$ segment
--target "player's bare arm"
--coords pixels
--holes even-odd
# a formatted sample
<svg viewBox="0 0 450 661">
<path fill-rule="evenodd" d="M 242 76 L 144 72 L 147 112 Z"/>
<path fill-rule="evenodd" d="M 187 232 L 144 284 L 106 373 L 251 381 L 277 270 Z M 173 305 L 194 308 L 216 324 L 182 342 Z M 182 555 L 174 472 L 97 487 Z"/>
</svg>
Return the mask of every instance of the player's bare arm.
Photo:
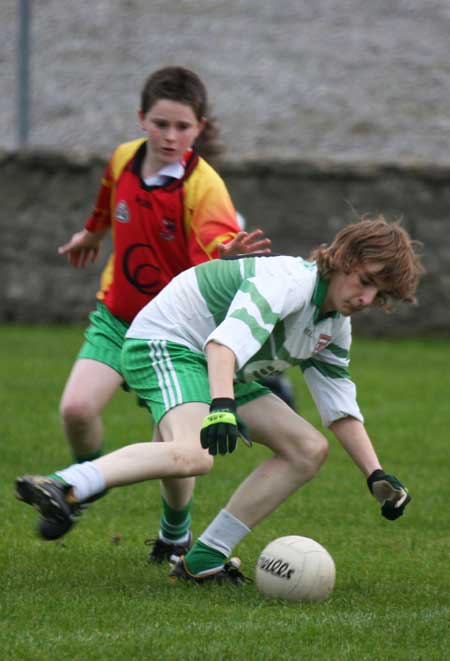
<svg viewBox="0 0 450 661">
<path fill-rule="evenodd" d="M 70 265 L 76 268 L 82 268 L 89 262 L 95 262 L 98 256 L 101 242 L 108 230 L 102 230 L 94 232 L 84 229 L 79 232 L 75 233 L 67 243 L 58 248 L 58 254 L 62 256 L 67 255 Z"/>
<path fill-rule="evenodd" d="M 363 424 L 358 420 L 352 417 L 345 417 L 334 422 L 330 425 L 330 429 L 337 438 L 340 443 L 363 473 L 366 478 L 374 471 L 381 468 L 379 461 L 371 441 Z"/>
<path fill-rule="evenodd" d="M 411 498 L 406 487 L 394 475 L 386 474 L 382 469 L 364 425 L 359 421 L 351 417 L 347 417 L 331 423 L 330 428 L 353 460 L 365 475 L 370 492 L 381 505 L 381 515 L 390 520 L 394 520 L 400 517 Z"/>
<path fill-rule="evenodd" d="M 204 449 L 208 449 L 210 455 L 233 453 L 236 446 L 238 435 L 238 425 L 236 415 L 236 406 L 234 396 L 233 380 L 236 360 L 235 354 L 227 347 L 211 340 L 206 346 L 205 352 L 207 357 L 211 399 L 210 412 L 203 422 L 200 435 L 201 444 Z"/>
<path fill-rule="evenodd" d="M 234 398 L 234 391 L 233 382 L 236 359 L 235 354 L 227 347 L 211 340 L 206 346 L 206 355 L 208 363 L 208 375 L 210 386 L 211 399 L 222 397 Z"/>
</svg>

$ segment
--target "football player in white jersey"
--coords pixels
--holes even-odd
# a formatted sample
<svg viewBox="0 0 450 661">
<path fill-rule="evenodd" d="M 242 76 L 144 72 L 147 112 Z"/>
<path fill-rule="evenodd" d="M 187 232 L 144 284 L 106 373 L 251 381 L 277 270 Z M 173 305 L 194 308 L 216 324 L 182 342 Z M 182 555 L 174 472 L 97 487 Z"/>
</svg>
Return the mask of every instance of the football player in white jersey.
<svg viewBox="0 0 450 661">
<path fill-rule="evenodd" d="M 282 502 L 316 475 L 327 456 L 327 441 L 323 434 L 255 380 L 297 364 L 303 373 L 325 427 L 330 429 L 365 477 L 370 491 L 381 505 L 381 514 L 392 521 L 401 515 L 411 498 L 405 486 L 393 475 L 385 473 L 363 423 L 363 417 L 356 399 L 356 388 L 349 376 L 349 353 L 351 341 L 351 315 L 371 306 L 387 308 L 392 300 L 413 303 L 422 268 L 416 245 L 402 226 L 378 218 L 344 226 L 329 246 L 321 245 L 308 259 L 283 256 L 257 256 L 207 262 L 181 273 L 136 316 L 129 329 L 122 354 L 122 366 L 127 383 L 148 406 L 155 421 L 157 442 L 129 445 L 93 461 L 72 465 L 51 477 L 30 475 L 16 479 L 17 498 L 36 507 L 45 519 L 77 519 L 84 503 L 105 489 L 151 479 L 201 475 L 211 471 L 215 455 L 232 453 L 239 438 L 264 444 L 273 454 L 249 475 L 184 557 L 177 560 L 171 572 L 172 579 L 242 583 L 246 580 L 235 563 L 227 561 L 235 545 Z"/>
</svg>

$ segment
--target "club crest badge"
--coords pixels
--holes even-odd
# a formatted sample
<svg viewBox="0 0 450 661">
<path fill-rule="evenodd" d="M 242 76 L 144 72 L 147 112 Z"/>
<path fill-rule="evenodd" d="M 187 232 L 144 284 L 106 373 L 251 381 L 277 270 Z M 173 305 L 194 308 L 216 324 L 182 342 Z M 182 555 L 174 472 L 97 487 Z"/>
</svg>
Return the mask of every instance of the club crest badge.
<svg viewBox="0 0 450 661">
<path fill-rule="evenodd" d="M 320 334 L 319 338 L 314 348 L 313 353 L 317 353 L 321 351 L 327 347 L 330 343 L 332 338 L 330 335 L 324 334 Z"/>
<path fill-rule="evenodd" d="M 130 218 L 129 210 L 126 202 L 122 200 L 118 204 L 115 211 L 115 216 L 116 220 L 120 222 L 125 223 L 129 222 Z"/>
<path fill-rule="evenodd" d="M 171 219 L 163 218 L 162 223 L 162 228 L 160 232 L 161 238 L 167 241 L 172 241 L 175 237 L 176 225 L 175 221 Z"/>
</svg>

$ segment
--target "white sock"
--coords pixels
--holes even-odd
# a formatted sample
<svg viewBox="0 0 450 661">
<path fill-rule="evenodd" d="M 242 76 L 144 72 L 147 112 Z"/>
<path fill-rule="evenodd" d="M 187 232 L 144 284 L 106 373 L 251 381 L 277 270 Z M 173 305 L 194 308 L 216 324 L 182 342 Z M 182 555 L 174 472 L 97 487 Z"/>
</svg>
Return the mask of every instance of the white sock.
<svg viewBox="0 0 450 661">
<path fill-rule="evenodd" d="M 246 525 L 226 510 L 222 509 L 216 517 L 199 538 L 201 542 L 218 551 L 229 558 L 233 548 L 251 531 Z"/>
<path fill-rule="evenodd" d="M 78 501 L 82 502 L 106 489 L 106 483 L 99 469 L 91 462 L 84 462 L 71 465 L 66 469 L 60 471 L 56 471 L 55 474 L 62 478 L 65 482 L 73 487 L 74 496 Z"/>
</svg>

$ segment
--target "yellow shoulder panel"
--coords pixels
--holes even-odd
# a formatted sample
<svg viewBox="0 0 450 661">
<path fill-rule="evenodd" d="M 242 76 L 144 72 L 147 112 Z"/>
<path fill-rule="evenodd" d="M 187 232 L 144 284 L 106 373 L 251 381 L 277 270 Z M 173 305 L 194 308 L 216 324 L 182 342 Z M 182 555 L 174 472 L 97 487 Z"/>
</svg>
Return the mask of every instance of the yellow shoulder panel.
<svg viewBox="0 0 450 661">
<path fill-rule="evenodd" d="M 192 222 L 195 211 L 199 202 L 207 190 L 212 188 L 223 189 L 226 191 L 225 185 L 222 179 L 219 175 L 203 158 L 199 157 L 198 163 L 194 170 L 185 183 L 184 190 L 185 194 L 184 203 L 184 220 L 186 233 L 188 237 L 192 228 Z"/>
<path fill-rule="evenodd" d="M 117 147 L 114 152 L 111 159 L 111 170 L 114 181 L 117 181 L 126 164 L 145 140 L 145 137 L 121 144 Z"/>
</svg>

